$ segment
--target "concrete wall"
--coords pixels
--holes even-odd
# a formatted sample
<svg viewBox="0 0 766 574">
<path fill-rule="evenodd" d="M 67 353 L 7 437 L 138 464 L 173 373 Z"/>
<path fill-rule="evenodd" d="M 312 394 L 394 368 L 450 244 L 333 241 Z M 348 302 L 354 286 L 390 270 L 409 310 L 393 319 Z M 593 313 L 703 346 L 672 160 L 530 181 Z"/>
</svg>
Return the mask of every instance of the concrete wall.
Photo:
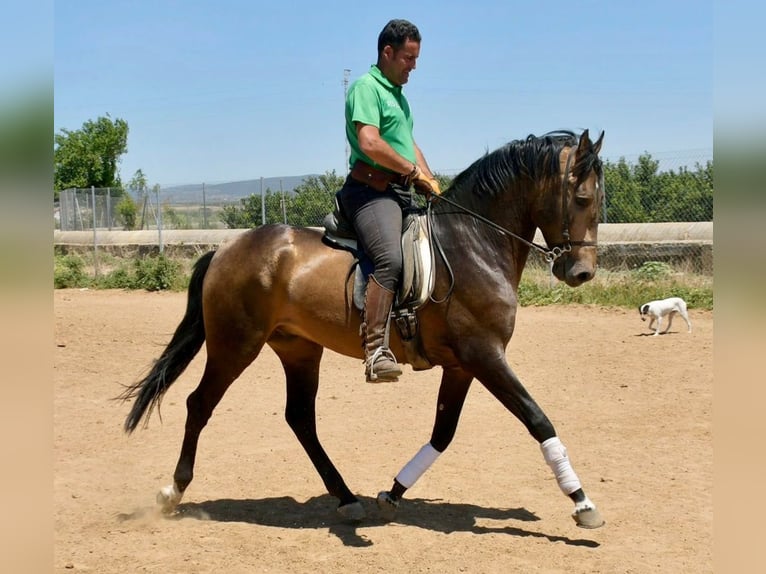
<svg viewBox="0 0 766 574">
<path fill-rule="evenodd" d="M 604 268 L 638 267 L 645 261 L 663 261 L 673 264 L 687 264 L 700 273 L 712 274 L 713 264 L 713 222 L 694 222 L 684 223 L 672 222 L 645 224 L 600 224 L 599 229 L 599 263 Z M 163 247 L 168 255 L 193 256 L 203 253 L 237 237 L 246 230 L 162 230 Z M 157 230 L 123 231 L 96 230 L 96 242 L 100 250 L 117 255 L 126 256 L 136 254 L 142 255 L 158 252 L 158 234 Z M 54 246 L 58 253 L 88 252 L 92 249 L 94 241 L 93 231 L 62 231 L 54 230 Z M 544 240 L 538 230 L 534 242 L 544 245 Z M 530 257 L 530 262 L 537 258 Z"/>
</svg>

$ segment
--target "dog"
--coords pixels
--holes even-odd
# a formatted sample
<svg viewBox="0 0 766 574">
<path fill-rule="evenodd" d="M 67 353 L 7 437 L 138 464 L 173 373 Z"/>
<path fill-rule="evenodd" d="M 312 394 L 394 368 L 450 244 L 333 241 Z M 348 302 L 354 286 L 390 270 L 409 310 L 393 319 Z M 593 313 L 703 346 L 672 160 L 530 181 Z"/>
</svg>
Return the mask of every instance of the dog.
<svg viewBox="0 0 766 574">
<path fill-rule="evenodd" d="M 664 317 L 668 316 L 668 323 L 667 327 L 663 333 L 667 333 L 671 326 L 674 315 L 679 314 L 685 321 L 687 325 L 689 334 L 692 330 L 691 323 L 688 316 L 686 303 L 681 297 L 672 297 L 665 299 L 652 301 L 639 306 L 639 311 L 642 321 L 645 321 L 647 316 L 650 318 L 649 329 L 652 329 L 656 320 L 656 326 L 654 336 L 658 335 Z"/>
</svg>

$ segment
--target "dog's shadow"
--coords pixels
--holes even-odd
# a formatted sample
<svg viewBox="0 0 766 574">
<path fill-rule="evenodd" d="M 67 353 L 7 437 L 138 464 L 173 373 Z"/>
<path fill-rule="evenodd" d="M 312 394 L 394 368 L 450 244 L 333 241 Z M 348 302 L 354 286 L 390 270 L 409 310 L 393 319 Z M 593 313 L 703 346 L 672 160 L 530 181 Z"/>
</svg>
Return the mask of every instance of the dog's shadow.
<svg viewBox="0 0 766 574">
<path fill-rule="evenodd" d="M 633 336 L 640 337 L 652 337 L 655 335 L 654 332 L 643 332 L 635 335 Z M 676 335 L 680 333 L 675 331 L 670 331 L 668 332 L 660 332 L 657 336 Z"/>
<path fill-rule="evenodd" d="M 191 519 L 221 522 L 239 522 L 288 529 L 326 529 L 337 537 L 347 546 L 370 546 L 374 543 L 356 530 L 360 528 L 383 527 L 388 523 L 379 516 L 375 499 L 362 496 L 358 498 L 369 515 L 360 523 L 344 522 L 336 515 L 337 499 L 327 494 L 310 498 L 305 502 L 299 502 L 291 497 L 279 497 L 259 499 L 222 499 L 193 503 L 181 503 L 174 514 L 167 518 L 176 520 Z M 596 541 L 542 533 L 507 524 L 481 524 L 476 521 L 509 521 L 532 522 L 541 520 L 535 514 L 523 508 L 489 508 L 476 505 L 415 498 L 404 500 L 393 522 L 443 533 L 468 532 L 475 534 L 495 533 L 521 537 L 537 537 L 574 546 L 595 548 L 600 545 Z M 118 520 L 122 521 L 140 518 L 143 513 L 139 511 L 133 513 L 119 515 Z"/>
</svg>

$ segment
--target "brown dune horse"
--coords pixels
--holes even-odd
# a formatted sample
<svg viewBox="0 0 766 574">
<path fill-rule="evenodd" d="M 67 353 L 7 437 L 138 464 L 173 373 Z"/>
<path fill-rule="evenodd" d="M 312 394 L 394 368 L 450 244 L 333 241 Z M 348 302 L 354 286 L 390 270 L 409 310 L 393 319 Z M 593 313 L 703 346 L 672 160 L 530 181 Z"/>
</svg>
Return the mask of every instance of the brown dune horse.
<svg viewBox="0 0 766 574">
<path fill-rule="evenodd" d="M 598 511 L 585 494 L 551 422 L 523 386 L 506 361 L 505 351 L 514 330 L 519 282 L 531 247 L 544 253 L 555 276 L 573 288 L 591 279 L 595 274 L 597 229 L 603 192 L 603 172 L 599 154 L 604 134 L 593 143 L 586 130 L 578 138 L 573 132 L 555 132 L 512 142 L 482 157 L 457 176 L 438 201 L 430 206 L 431 229 L 441 249 L 435 260 L 436 278 L 432 298 L 418 312 L 422 349 L 429 362 L 443 368 L 434 427 L 430 439 L 396 477 L 392 489 L 379 493 L 377 502 L 383 517 L 392 520 L 403 494 L 451 443 L 471 381 L 477 380 L 523 423 L 538 444 L 562 491 L 575 503 L 573 517 L 579 526 L 594 528 L 604 524 Z M 171 340 L 146 377 L 127 388 L 119 398 L 134 401 L 124 427 L 129 434 L 158 406 L 163 395 L 206 342 L 207 360 L 199 386 L 188 396 L 185 433 L 172 485 L 162 488 L 157 498 L 165 512 L 173 512 L 192 479 L 199 435 L 231 383 L 254 361 L 266 343 L 280 359 L 286 375 L 287 394 L 285 418 L 318 471 L 329 493 L 339 499 L 338 511 L 345 519 L 360 520 L 366 513 L 320 444 L 316 431 L 315 404 L 319 381 L 319 367 L 324 348 L 361 360 L 360 317 L 349 296 L 352 254 L 326 245 L 319 230 L 281 225 L 267 225 L 247 232 L 197 261 L 191 278 L 186 312 Z M 406 356 L 396 330 L 392 328 L 390 346 L 399 360 Z M 532 243 L 536 229 L 540 229 L 549 248 Z"/>
</svg>

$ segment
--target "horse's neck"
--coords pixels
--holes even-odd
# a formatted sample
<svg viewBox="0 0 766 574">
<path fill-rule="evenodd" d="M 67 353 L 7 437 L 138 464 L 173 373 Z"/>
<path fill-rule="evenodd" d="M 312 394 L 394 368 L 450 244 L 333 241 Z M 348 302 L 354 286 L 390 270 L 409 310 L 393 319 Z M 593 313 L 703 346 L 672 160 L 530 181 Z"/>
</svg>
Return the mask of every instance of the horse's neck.
<svg viewBox="0 0 766 574">
<path fill-rule="evenodd" d="M 487 269 L 498 270 L 506 280 L 516 287 L 529 253 L 529 246 L 523 242 L 483 221 L 442 201 L 443 208 L 436 211 L 434 231 L 445 249 L 452 254 L 452 259 L 460 258 L 462 269 L 468 270 L 481 276 Z M 451 198 L 455 202 L 465 206 L 473 212 L 487 219 L 507 231 L 532 242 L 534 236 L 535 228 L 528 216 L 528 212 L 523 201 L 501 201 L 497 198 L 491 202 L 486 201 L 476 206 L 476 202 L 458 198 Z"/>
</svg>

